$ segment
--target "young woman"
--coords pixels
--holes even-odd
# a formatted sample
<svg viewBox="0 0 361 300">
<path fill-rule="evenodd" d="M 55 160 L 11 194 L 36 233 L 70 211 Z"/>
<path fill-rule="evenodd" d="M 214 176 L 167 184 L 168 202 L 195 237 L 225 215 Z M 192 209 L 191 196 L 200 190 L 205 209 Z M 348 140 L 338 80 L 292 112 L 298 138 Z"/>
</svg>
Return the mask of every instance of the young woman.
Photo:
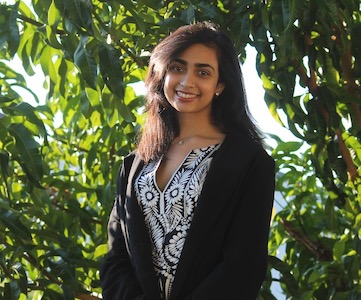
<svg viewBox="0 0 361 300">
<path fill-rule="evenodd" d="M 235 49 L 227 36 L 211 23 L 205 22 L 182 27 L 163 40 L 152 52 L 146 82 L 147 92 L 146 99 L 147 117 L 136 151 L 125 158 L 118 178 L 116 200 L 108 222 L 109 251 L 101 270 L 101 278 L 104 299 L 186 300 L 239 299 L 244 300 L 255 299 L 265 276 L 267 265 L 267 246 L 274 191 L 274 162 L 263 149 L 260 136 L 248 113 L 242 75 Z"/>
</svg>

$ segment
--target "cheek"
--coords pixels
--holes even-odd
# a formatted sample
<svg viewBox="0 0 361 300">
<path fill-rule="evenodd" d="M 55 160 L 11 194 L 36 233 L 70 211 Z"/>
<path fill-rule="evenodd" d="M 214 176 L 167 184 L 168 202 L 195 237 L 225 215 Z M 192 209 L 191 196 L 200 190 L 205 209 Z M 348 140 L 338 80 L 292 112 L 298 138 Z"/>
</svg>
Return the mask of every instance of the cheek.
<svg viewBox="0 0 361 300">
<path fill-rule="evenodd" d="M 172 76 L 166 75 L 164 79 L 164 93 L 167 99 L 168 99 L 169 95 L 170 96 L 174 89 L 174 83 L 172 79 L 173 79 Z"/>
<path fill-rule="evenodd" d="M 168 75 L 167 74 L 164 78 L 164 89 L 168 88 L 169 87 L 170 79 Z"/>
</svg>

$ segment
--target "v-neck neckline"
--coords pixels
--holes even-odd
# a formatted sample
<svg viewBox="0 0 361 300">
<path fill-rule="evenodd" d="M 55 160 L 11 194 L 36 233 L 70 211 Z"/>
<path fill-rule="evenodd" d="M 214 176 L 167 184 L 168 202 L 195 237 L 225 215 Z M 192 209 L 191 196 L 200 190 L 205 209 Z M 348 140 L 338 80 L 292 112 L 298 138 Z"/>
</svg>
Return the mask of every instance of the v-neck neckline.
<svg viewBox="0 0 361 300">
<path fill-rule="evenodd" d="M 162 162 L 164 158 L 164 154 L 158 161 L 154 169 L 153 181 L 156 188 L 161 195 L 165 195 L 164 194 L 167 190 L 169 186 L 173 181 L 175 176 L 179 171 L 180 169 L 189 158 L 191 154 L 198 150 L 207 149 L 204 151 L 208 151 L 208 150 L 212 151 L 216 148 L 220 146 L 221 143 L 216 143 L 218 144 L 215 144 L 203 147 L 190 149 L 183 159 L 181 161 L 169 178 L 163 189 L 160 188 L 158 184 L 157 178 L 157 174 L 159 167 Z M 209 149 L 212 148 L 211 150 Z"/>
</svg>

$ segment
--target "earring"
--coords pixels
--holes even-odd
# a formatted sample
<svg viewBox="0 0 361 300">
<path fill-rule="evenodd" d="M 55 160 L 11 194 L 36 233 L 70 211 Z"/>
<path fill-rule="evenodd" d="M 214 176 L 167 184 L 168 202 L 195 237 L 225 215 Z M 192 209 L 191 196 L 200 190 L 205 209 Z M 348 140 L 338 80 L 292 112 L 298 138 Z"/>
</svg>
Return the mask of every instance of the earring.
<svg viewBox="0 0 361 300">
<path fill-rule="evenodd" d="M 216 97 L 217 97 L 221 94 L 218 92 L 215 93 Z"/>
</svg>

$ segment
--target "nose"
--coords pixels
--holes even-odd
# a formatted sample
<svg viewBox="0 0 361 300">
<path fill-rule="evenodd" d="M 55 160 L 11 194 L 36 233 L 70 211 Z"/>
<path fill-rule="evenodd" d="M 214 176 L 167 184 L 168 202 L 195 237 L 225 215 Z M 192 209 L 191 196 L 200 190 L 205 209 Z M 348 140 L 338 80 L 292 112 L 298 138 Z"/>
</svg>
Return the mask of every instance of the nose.
<svg viewBox="0 0 361 300">
<path fill-rule="evenodd" d="M 190 72 L 186 72 L 181 79 L 180 84 L 181 86 L 185 87 L 192 88 L 196 86 L 195 81 L 193 76 Z"/>
</svg>

